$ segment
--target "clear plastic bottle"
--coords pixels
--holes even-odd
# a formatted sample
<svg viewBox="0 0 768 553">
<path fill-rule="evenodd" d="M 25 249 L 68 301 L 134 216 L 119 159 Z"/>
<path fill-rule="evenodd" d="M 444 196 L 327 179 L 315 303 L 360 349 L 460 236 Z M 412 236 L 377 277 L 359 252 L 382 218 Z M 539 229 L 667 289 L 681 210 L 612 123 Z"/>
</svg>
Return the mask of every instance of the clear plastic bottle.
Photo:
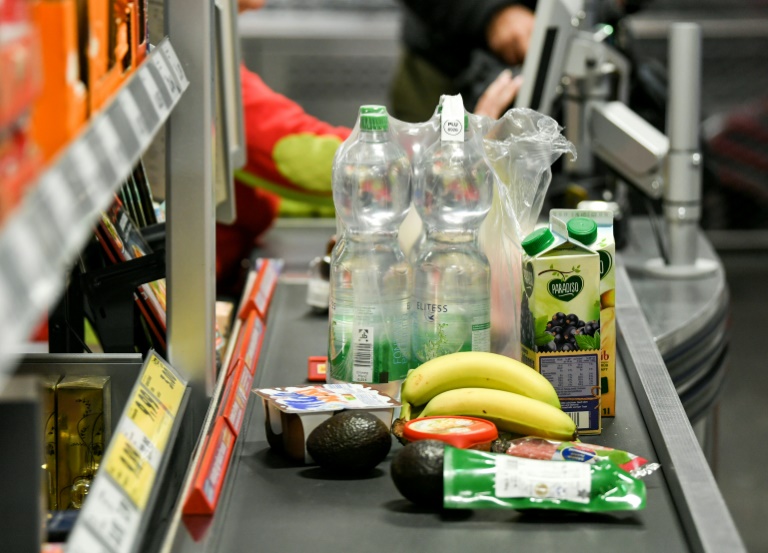
<svg viewBox="0 0 768 553">
<path fill-rule="evenodd" d="M 331 260 L 329 322 L 329 382 L 355 382 L 368 384 L 394 397 L 399 397 L 400 386 L 410 366 L 410 332 L 409 301 L 412 288 L 411 269 L 397 241 L 397 230 L 407 214 L 411 199 L 411 166 L 405 152 L 390 136 L 388 117 L 384 108 L 365 106 L 360 109 L 360 132 L 357 140 L 340 153 L 334 164 L 333 189 L 335 208 L 344 228 L 341 238 L 333 250 Z"/>
<path fill-rule="evenodd" d="M 490 265 L 478 243 L 478 229 L 492 206 L 493 178 L 482 155 L 480 137 L 474 140 L 466 114 L 453 108 L 449 114 L 445 104 L 441 116 L 441 138 L 427 150 L 417 170 L 414 185 L 414 204 L 424 224 L 425 235 L 419 243 L 413 260 L 414 290 L 411 303 L 412 319 L 412 368 L 433 358 L 458 351 L 490 351 Z"/>
</svg>

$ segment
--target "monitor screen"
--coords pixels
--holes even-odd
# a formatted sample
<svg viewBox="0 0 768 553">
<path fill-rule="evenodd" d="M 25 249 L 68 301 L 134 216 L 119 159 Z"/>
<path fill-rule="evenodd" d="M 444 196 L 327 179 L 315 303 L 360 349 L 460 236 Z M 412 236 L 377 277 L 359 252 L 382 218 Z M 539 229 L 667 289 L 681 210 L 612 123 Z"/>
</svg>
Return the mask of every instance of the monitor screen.
<svg viewBox="0 0 768 553">
<path fill-rule="evenodd" d="M 578 29 L 579 15 L 583 8 L 583 0 L 539 0 L 536 11 L 536 20 L 522 71 L 523 81 L 521 88 L 516 97 L 515 107 L 527 107 L 548 115 L 552 115 L 552 107 L 557 95 L 564 67 L 566 53 L 571 40 Z"/>
</svg>

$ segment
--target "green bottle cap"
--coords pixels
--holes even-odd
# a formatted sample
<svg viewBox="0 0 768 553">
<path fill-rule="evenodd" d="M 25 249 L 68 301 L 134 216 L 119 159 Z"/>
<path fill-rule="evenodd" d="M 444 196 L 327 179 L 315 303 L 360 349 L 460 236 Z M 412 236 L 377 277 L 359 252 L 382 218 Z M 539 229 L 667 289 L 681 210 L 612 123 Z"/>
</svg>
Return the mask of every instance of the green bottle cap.
<svg viewBox="0 0 768 553">
<path fill-rule="evenodd" d="M 547 227 L 543 227 L 529 234 L 522 242 L 522 246 L 524 250 L 529 256 L 533 256 L 541 252 L 553 243 L 555 239 L 553 234 Z"/>
<path fill-rule="evenodd" d="M 567 227 L 569 237 L 581 242 L 586 245 L 592 244 L 597 239 L 597 225 L 594 220 L 583 217 L 579 217 L 568 220 Z"/>
<path fill-rule="evenodd" d="M 365 131 L 384 131 L 388 130 L 388 115 L 385 113 L 367 113 L 365 114 L 361 114 L 360 123 L 360 128 Z"/>
<path fill-rule="evenodd" d="M 363 105 L 359 107 L 359 112 L 361 115 L 366 114 L 375 114 L 377 113 L 382 114 L 386 114 L 386 107 L 381 105 Z"/>
</svg>

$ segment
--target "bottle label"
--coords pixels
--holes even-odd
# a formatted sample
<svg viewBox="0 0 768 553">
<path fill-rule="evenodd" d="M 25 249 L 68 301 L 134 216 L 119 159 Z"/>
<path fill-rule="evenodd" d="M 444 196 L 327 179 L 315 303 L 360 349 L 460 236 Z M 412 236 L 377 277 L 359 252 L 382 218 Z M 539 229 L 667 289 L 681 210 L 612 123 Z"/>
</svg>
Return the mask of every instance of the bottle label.
<svg viewBox="0 0 768 553">
<path fill-rule="evenodd" d="M 343 306 L 339 301 L 332 301 L 330 307 L 329 361 L 331 378 L 337 381 L 376 384 L 383 384 L 404 379 L 410 366 L 410 355 L 409 315 L 405 301 L 399 312 L 384 315 L 378 306 Z"/>
<path fill-rule="evenodd" d="M 374 336 L 375 330 L 373 326 L 355 326 L 353 332 L 354 343 L 352 348 L 353 352 L 353 380 L 359 382 L 373 382 L 373 352 Z"/>
<path fill-rule="evenodd" d="M 441 142 L 464 142 L 464 119 L 465 115 L 463 103 L 460 95 L 454 96 L 445 96 L 442 104 L 441 121 Z"/>
<path fill-rule="evenodd" d="M 416 300 L 412 302 L 413 316 L 413 331 L 412 338 L 414 367 L 434 358 L 461 351 L 490 351 L 490 302 L 486 301 L 468 304 L 454 303 L 431 303 Z"/>
</svg>

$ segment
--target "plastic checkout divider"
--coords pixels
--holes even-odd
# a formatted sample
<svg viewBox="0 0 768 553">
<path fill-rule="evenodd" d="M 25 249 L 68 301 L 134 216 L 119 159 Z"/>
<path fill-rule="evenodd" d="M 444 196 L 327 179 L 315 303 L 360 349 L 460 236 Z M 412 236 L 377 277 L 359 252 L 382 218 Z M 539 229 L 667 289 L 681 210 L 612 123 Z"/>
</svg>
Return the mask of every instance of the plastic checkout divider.
<svg viewBox="0 0 768 553">
<path fill-rule="evenodd" d="M 249 277 L 238 312 L 236 323 L 233 327 L 234 347 L 224 359 L 223 391 L 218 397 L 219 401 L 212 429 L 205 437 L 194 473 L 192 485 L 183 504 L 183 515 L 211 515 L 215 511 L 236 441 L 240 433 L 247 405 L 251 395 L 252 386 L 266 327 L 265 322 L 282 264 L 278 259 L 259 259 L 255 269 Z"/>
</svg>

